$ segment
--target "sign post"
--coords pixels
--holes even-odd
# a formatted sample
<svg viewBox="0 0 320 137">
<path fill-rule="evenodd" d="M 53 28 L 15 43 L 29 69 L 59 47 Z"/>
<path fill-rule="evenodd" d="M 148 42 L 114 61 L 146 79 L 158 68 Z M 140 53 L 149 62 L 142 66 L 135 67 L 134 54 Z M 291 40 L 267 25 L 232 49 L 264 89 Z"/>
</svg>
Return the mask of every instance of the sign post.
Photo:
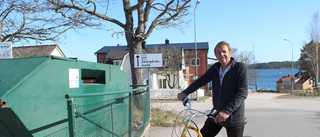
<svg viewBox="0 0 320 137">
<path fill-rule="evenodd" d="M 12 59 L 12 43 L 10 42 L 0 42 L 0 59 Z"/>
<path fill-rule="evenodd" d="M 160 67 L 164 66 L 161 64 L 163 64 L 162 57 L 162 53 L 156 53 L 152 54 L 134 54 L 134 64 L 135 62 L 134 67 L 137 68 L 148 68 L 148 83 L 149 87 L 148 87 L 150 90 L 150 67 Z M 149 109 L 150 107 L 151 101 L 150 103 L 149 101 Z M 152 112 L 149 112 L 149 116 L 151 113 Z M 149 95 L 149 100 L 150 98 L 150 93 Z"/>
</svg>

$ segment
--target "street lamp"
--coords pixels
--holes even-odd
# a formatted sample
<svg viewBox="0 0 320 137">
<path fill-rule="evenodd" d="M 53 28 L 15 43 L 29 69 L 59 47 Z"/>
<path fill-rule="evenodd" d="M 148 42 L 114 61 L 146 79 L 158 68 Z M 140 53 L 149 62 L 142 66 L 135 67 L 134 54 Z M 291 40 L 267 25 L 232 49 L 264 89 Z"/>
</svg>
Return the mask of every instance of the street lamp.
<svg viewBox="0 0 320 137">
<path fill-rule="evenodd" d="M 197 54 L 197 48 L 196 33 L 196 8 L 197 6 L 200 2 L 200 0 L 197 0 L 194 10 L 194 30 L 195 44 L 195 62 L 196 70 L 195 77 L 198 78 L 198 69 Z M 196 92 L 196 100 L 199 101 L 198 93 L 198 89 Z"/>
<path fill-rule="evenodd" d="M 291 77 L 291 95 L 293 95 L 293 80 L 294 82 L 293 73 L 293 42 L 285 38 L 284 39 L 284 40 L 290 42 L 292 45 L 292 66 L 291 70 L 292 68 Z"/>
</svg>

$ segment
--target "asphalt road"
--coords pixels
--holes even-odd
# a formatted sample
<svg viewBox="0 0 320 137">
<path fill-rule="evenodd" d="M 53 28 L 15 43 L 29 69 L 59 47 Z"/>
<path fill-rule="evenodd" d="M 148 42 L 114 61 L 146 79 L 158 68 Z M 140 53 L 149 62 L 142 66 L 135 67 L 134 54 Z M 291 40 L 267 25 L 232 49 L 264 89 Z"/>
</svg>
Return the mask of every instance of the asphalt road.
<svg viewBox="0 0 320 137">
<path fill-rule="evenodd" d="M 290 98 L 277 98 L 283 94 L 261 93 L 250 93 L 246 101 L 246 115 L 248 122 L 246 125 L 244 133 L 244 137 L 316 137 L 320 136 L 320 97 L 312 97 Z M 172 131 L 175 131 L 179 132 L 178 129 L 173 130 L 173 127 L 151 127 L 147 131 L 145 137 L 176 137 L 175 133 L 172 135 Z M 152 107 L 156 107 L 164 109 L 171 111 L 177 112 L 177 113 L 184 109 L 184 107 L 180 101 L 167 102 L 164 101 L 160 102 L 151 102 Z M 192 103 L 192 108 L 202 111 L 212 108 L 212 103 L 209 99 L 205 101 L 198 102 L 194 101 Z M 195 118 L 193 119 L 201 128 L 206 118 L 207 117 L 201 118 Z M 224 127 L 216 137 L 227 137 Z"/>
</svg>

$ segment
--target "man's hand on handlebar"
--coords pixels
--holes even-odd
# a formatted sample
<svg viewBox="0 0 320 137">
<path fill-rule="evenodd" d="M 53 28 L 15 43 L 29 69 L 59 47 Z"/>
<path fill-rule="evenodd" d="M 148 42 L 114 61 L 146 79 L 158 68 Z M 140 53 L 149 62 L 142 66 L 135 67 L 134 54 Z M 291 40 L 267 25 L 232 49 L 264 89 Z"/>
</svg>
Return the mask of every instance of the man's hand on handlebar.
<svg viewBox="0 0 320 137">
<path fill-rule="evenodd" d="M 179 93 L 177 96 L 178 100 L 183 101 L 185 97 L 186 99 L 187 95 L 184 93 Z"/>
</svg>

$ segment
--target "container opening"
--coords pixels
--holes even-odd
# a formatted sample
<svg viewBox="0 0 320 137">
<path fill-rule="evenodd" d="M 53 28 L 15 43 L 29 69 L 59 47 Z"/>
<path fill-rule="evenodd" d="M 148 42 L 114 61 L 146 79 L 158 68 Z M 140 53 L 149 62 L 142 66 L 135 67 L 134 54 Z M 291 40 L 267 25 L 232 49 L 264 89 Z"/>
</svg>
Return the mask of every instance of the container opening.
<svg viewBox="0 0 320 137">
<path fill-rule="evenodd" d="M 100 70 L 86 69 L 81 69 L 81 76 L 82 84 L 104 84 L 106 83 L 105 72 L 104 70 Z"/>
</svg>

